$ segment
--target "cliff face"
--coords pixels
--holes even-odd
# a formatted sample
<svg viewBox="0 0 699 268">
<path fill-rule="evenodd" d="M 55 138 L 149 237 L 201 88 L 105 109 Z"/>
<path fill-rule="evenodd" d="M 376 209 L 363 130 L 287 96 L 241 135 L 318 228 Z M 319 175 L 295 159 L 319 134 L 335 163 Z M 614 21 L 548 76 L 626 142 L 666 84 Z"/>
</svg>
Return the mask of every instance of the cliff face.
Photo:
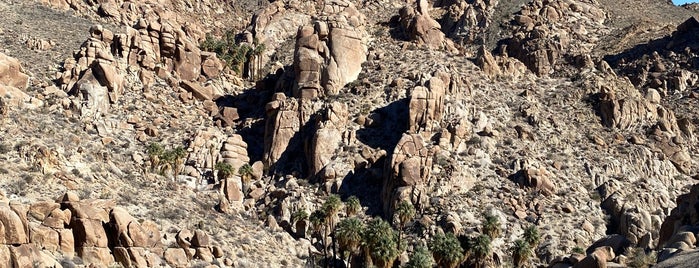
<svg viewBox="0 0 699 268">
<path fill-rule="evenodd" d="M 320 265 L 349 244 L 336 240 L 333 228 L 352 213 L 323 203 L 337 193 L 342 201 L 356 195 L 360 206 L 357 217 L 361 224 L 381 217 L 394 225 L 404 246 L 392 259 L 380 259 L 367 248 L 350 252 L 353 260 L 374 259 L 374 264 L 406 264 L 417 248 L 444 232 L 453 232 L 465 247 L 481 233 L 490 233 L 490 250 L 482 259 L 464 258 L 457 263 L 497 265 L 522 259 L 509 249 L 528 227 L 536 226 L 542 238 L 525 260 L 536 265 L 591 267 L 663 260 L 666 266 L 690 255 L 696 245 L 693 176 L 697 174 L 696 106 L 699 95 L 699 23 L 695 6 L 677 7 L 662 1 L 555 0 L 551 1 L 293 1 L 0 1 L 0 42 L 0 186 L 0 258 L 2 267 L 78 265 L 153 267 L 166 264 L 173 267 L 204 265 L 246 267 Z M 499 232 L 482 227 L 496 219 Z M 415 215 L 405 217 L 407 207 L 415 208 Z"/>
</svg>

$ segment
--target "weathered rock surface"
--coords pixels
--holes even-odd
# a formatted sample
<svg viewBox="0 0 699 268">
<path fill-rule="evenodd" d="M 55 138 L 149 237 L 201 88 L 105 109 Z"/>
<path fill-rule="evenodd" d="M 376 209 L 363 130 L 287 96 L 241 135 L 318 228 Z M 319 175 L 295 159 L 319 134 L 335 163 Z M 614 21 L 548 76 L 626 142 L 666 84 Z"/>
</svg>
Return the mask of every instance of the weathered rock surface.
<svg viewBox="0 0 699 268">
<path fill-rule="evenodd" d="M 299 28 L 296 37 L 296 47 L 294 55 L 294 69 L 296 80 L 293 91 L 296 97 L 308 99 L 337 95 L 346 84 L 357 79 L 360 72 L 362 63 L 366 62 L 367 46 L 367 34 L 364 29 L 365 17 L 356 9 L 352 3 L 343 1 L 336 1 L 324 6 L 322 20 L 316 20 L 313 26 L 303 26 Z"/>
<path fill-rule="evenodd" d="M 406 33 L 409 39 L 415 41 L 419 44 L 423 44 L 432 49 L 444 49 L 451 52 L 456 52 L 456 48 L 452 40 L 446 38 L 441 29 L 441 25 L 429 15 L 429 6 L 427 0 L 419 0 L 417 3 L 417 8 L 410 5 L 407 5 L 400 9 L 399 13 L 401 26 Z"/>
<path fill-rule="evenodd" d="M 386 165 L 384 183 L 381 195 L 383 202 L 384 213 L 391 215 L 396 205 L 402 201 L 408 201 L 419 207 L 428 205 L 425 202 L 429 194 L 425 191 L 430 179 L 433 152 L 427 148 L 422 136 L 415 134 L 406 134 L 402 136 L 389 160 L 390 165 Z"/>
</svg>

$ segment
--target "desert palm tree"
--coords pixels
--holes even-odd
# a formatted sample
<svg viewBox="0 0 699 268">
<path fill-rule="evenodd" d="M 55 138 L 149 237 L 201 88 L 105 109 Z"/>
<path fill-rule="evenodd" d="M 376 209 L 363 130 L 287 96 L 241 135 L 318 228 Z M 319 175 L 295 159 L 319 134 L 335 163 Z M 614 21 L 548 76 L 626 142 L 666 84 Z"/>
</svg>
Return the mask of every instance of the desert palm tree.
<svg viewBox="0 0 699 268">
<path fill-rule="evenodd" d="M 354 218 L 346 218 L 339 222 L 336 228 L 335 233 L 339 246 L 341 254 L 344 254 L 347 260 L 348 264 L 351 264 L 351 259 L 354 254 L 358 251 L 362 238 L 364 231 L 364 225 L 359 219 L 352 217 Z"/>
<path fill-rule="evenodd" d="M 160 161 L 164 152 L 164 148 L 158 143 L 152 142 L 147 148 L 147 152 L 149 157 L 149 161 L 151 166 L 151 170 L 156 170 L 160 163 Z"/>
<path fill-rule="evenodd" d="M 415 216 L 415 209 L 412 203 L 408 201 L 403 201 L 398 204 L 394 213 L 394 217 L 396 217 L 399 223 L 399 225 L 400 229 L 404 228 L 407 223 Z"/>
<path fill-rule="evenodd" d="M 173 172 L 175 177 L 177 177 L 184 166 L 184 162 L 186 155 L 187 157 L 187 152 L 183 147 L 179 146 L 178 146 L 172 150 L 173 160 Z"/>
<path fill-rule="evenodd" d="M 536 226 L 532 225 L 531 225 L 524 230 L 523 238 L 526 243 L 532 248 L 536 248 L 538 246 L 540 239 L 540 235 L 539 231 Z"/>
<path fill-rule="evenodd" d="M 338 214 L 343 205 L 341 200 L 339 196 L 337 195 L 330 195 L 325 202 L 322 207 L 326 214 L 328 224 L 329 223 L 329 228 L 333 229 L 338 217 Z"/>
<path fill-rule="evenodd" d="M 367 267 L 372 263 L 381 268 L 385 268 L 392 267 L 395 260 L 399 253 L 397 240 L 398 236 L 397 232 L 392 228 L 390 224 L 382 219 L 378 218 L 369 222 L 364 237 L 365 254 L 370 257 Z"/>
<path fill-rule="evenodd" d="M 399 245 L 402 240 L 402 233 L 405 226 L 410 220 L 412 220 L 415 215 L 415 209 L 412 203 L 404 200 L 399 203 L 394 212 L 394 218 L 398 221 L 399 241 Z"/>
<path fill-rule="evenodd" d="M 339 196 L 337 195 L 330 195 L 323 205 L 322 209 L 325 213 L 327 225 L 330 230 L 334 230 L 336 223 L 338 219 L 338 214 L 343 204 Z M 332 248 L 333 258 L 336 259 L 335 241 L 335 237 L 332 235 Z"/>
<path fill-rule="evenodd" d="M 430 252 L 423 246 L 418 246 L 414 251 L 405 267 L 406 268 L 432 268 L 434 265 L 434 261 L 432 256 Z"/>
<path fill-rule="evenodd" d="M 473 262 L 477 268 L 480 267 L 485 267 L 490 257 L 491 251 L 491 242 L 492 240 L 490 236 L 485 234 L 483 234 L 473 239 L 471 246 L 471 255 L 474 259 Z"/>
<path fill-rule="evenodd" d="M 437 263 L 439 267 L 444 267 L 455 268 L 462 262 L 463 258 L 463 250 L 460 245 L 459 240 L 455 237 L 453 233 L 449 233 L 445 234 L 438 234 L 433 237 L 429 244 L 430 250 L 432 251 L 434 258 Z"/>
<path fill-rule="evenodd" d="M 355 216 L 361 209 L 361 205 L 359 199 L 355 196 L 350 196 L 346 201 L 345 207 L 346 209 L 346 215 L 349 216 Z"/>
<path fill-rule="evenodd" d="M 528 242 L 521 239 L 515 240 L 510 250 L 512 251 L 513 265 L 516 267 L 525 267 L 528 261 L 532 254 L 531 248 Z"/>
<path fill-rule="evenodd" d="M 485 219 L 482 226 L 482 232 L 487 235 L 492 239 L 490 240 L 497 238 L 500 234 L 501 230 L 500 229 L 500 223 L 498 218 L 494 215 L 490 214 L 486 214 Z"/>
<path fill-rule="evenodd" d="M 253 176 L 253 170 L 252 168 L 248 163 L 244 164 L 238 169 L 238 173 L 241 177 L 242 186 L 243 194 L 247 194 L 248 189 L 250 188 L 250 184 L 252 180 Z"/>
<path fill-rule="evenodd" d="M 325 215 L 325 211 L 321 210 L 316 210 L 309 216 L 309 220 L 313 229 L 315 234 L 320 237 L 321 246 L 322 246 L 325 259 L 327 260 L 327 247 L 326 243 L 327 231 L 327 216 Z"/>
<path fill-rule="evenodd" d="M 216 163 L 215 168 L 218 172 L 218 176 L 219 180 L 223 180 L 228 178 L 232 175 L 234 174 L 233 169 L 233 168 L 229 163 L 223 162 L 220 162 Z"/>
</svg>

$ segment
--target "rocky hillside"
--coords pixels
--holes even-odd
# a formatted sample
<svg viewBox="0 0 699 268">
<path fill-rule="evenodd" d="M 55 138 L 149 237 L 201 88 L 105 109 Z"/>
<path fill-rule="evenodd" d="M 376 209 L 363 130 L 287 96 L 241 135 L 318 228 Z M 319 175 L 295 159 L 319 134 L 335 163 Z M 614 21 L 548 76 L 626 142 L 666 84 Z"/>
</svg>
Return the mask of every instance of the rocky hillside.
<svg viewBox="0 0 699 268">
<path fill-rule="evenodd" d="M 0 0 L 0 49 L 0 267 L 371 267 L 649 267 L 681 267 L 696 260 L 697 232 L 696 212 L 699 144 L 695 132 L 699 94 L 699 13 L 694 5 L 675 6 L 669 1 L 550 0 L 546 1 L 422 0 L 130 1 Z"/>
</svg>

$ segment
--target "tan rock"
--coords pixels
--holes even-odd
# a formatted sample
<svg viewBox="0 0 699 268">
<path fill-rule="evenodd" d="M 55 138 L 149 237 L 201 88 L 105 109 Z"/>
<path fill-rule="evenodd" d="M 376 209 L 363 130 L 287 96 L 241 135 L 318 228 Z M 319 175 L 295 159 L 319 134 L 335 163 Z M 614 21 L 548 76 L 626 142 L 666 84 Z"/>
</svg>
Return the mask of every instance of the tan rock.
<svg viewBox="0 0 699 268">
<path fill-rule="evenodd" d="M 103 266 L 106 267 L 110 265 L 115 261 L 113 256 L 110 252 L 109 248 L 103 247 L 77 247 L 77 253 L 85 264 L 95 264 L 99 266 Z"/>
<path fill-rule="evenodd" d="M 60 248 L 59 237 L 59 233 L 56 231 L 48 227 L 34 223 L 31 224 L 30 238 L 30 242 L 36 245 L 39 249 L 43 249 L 51 251 L 56 251 Z"/>
<path fill-rule="evenodd" d="M 411 202 L 417 206 L 424 202 L 427 197 L 423 188 L 429 179 L 432 165 L 432 152 L 426 148 L 422 136 L 415 134 L 410 135 L 404 134 L 396 146 L 393 154 L 389 160 L 390 165 L 386 165 L 384 184 L 381 194 L 384 210 L 387 215 L 391 215 L 396 205 L 402 201 L 407 201 Z"/>
<path fill-rule="evenodd" d="M 108 245 L 108 241 L 106 233 L 101 221 L 92 219 L 76 218 L 71 224 L 74 233 L 75 245 L 79 248 L 93 248 L 91 247 L 106 248 Z M 94 253 L 96 250 L 87 249 Z"/>
<path fill-rule="evenodd" d="M 126 247 L 114 247 L 112 252 L 114 257 L 115 261 L 119 263 L 125 267 L 132 267 L 133 265 L 131 258 Z"/>
<path fill-rule="evenodd" d="M 0 225 L 0 244 L 24 244 L 29 242 L 29 238 L 24 225 L 21 217 L 14 212 L 9 206 L 0 204 L 0 223 L 3 225 Z"/>
<path fill-rule="evenodd" d="M 184 249 L 180 248 L 167 248 L 165 251 L 164 258 L 167 263 L 173 267 L 177 268 L 186 267 L 189 261 Z"/>
<path fill-rule="evenodd" d="M 199 77 L 201 68 L 201 57 L 198 51 L 187 51 L 184 46 L 178 45 L 175 51 L 175 70 L 179 76 L 183 81 L 194 81 Z"/>
<path fill-rule="evenodd" d="M 64 254 L 70 256 L 74 253 L 75 253 L 75 242 L 73 232 L 71 229 L 63 229 L 58 231 L 59 233 L 59 250 Z"/>
<path fill-rule="evenodd" d="M 187 229 L 181 229 L 176 235 L 176 241 L 179 246 L 185 249 L 187 249 L 191 247 L 192 246 L 191 242 L 194 234 L 189 230 Z"/>
<path fill-rule="evenodd" d="M 210 245 L 210 239 L 208 235 L 204 231 L 200 230 L 196 230 L 193 236 L 191 241 L 192 247 L 209 247 Z"/>
<path fill-rule="evenodd" d="M 194 256 L 195 259 L 199 259 L 204 261 L 207 262 L 211 262 L 214 260 L 213 255 L 210 249 L 209 248 L 199 247 L 201 248 L 196 248 L 196 252 Z"/>
<path fill-rule="evenodd" d="M 0 52 L 0 85 L 12 87 L 22 90 L 28 87 L 28 81 L 29 77 L 23 73 L 24 71 L 19 60 L 8 56 Z"/>
<path fill-rule="evenodd" d="M 218 59 L 215 53 L 205 52 L 201 52 L 202 59 L 202 63 L 201 67 L 202 71 L 202 74 L 206 75 L 209 78 L 217 78 L 220 73 L 223 69 L 224 63 L 219 59 Z"/>
<path fill-rule="evenodd" d="M 486 75 L 492 78 L 500 74 L 500 69 L 495 59 L 490 52 L 486 48 L 485 46 L 481 46 L 478 51 L 478 55 L 476 61 L 477 64 Z"/>
<path fill-rule="evenodd" d="M 423 131 L 430 133 L 434 130 L 433 124 L 437 124 L 441 121 L 444 110 L 445 86 L 445 81 L 436 76 L 429 80 L 427 87 L 421 86 L 417 86 L 410 92 L 409 111 L 409 120 L 408 118 L 409 130 L 413 133 L 417 133 Z"/>
<path fill-rule="evenodd" d="M 130 257 L 133 265 L 136 267 L 149 267 L 148 264 L 147 257 L 147 253 L 145 249 L 140 247 L 129 247 L 127 250 Z"/>
<path fill-rule="evenodd" d="M 31 244 L 24 244 L 17 246 L 8 246 L 9 248 L 11 258 L 13 265 L 13 267 L 17 268 L 26 267 L 35 267 L 35 263 L 39 265 L 42 263 L 42 256 L 39 249 L 35 245 L 30 243 Z"/>
<path fill-rule="evenodd" d="M 188 80 L 183 80 L 180 84 L 181 87 L 188 91 L 192 93 L 192 95 L 198 99 L 203 101 L 207 100 L 211 100 L 213 97 L 213 93 L 210 88 L 206 87 L 203 87 L 196 82 L 186 81 Z"/>
<path fill-rule="evenodd" d="M 12 264 L 12 256 L 10 250 L 11 245 L 8 245 L 0 244 L 0 267 L 13 267 Z"/>
</svg>

